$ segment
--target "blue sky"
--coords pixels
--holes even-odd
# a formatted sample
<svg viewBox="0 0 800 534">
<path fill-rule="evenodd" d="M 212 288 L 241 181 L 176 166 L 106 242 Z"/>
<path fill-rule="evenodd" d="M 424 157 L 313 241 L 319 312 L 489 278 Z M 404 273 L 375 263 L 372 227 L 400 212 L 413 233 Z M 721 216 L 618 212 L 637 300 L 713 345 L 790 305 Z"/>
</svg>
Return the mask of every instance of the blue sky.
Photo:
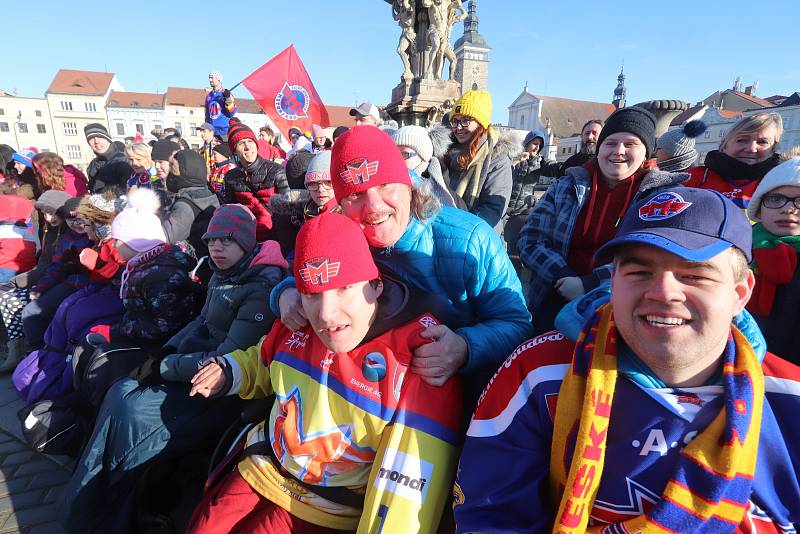
<svg viewBox="0 0 800 534">
<path fill-rule="evenodd" d="M 391 17 L 390 6 L 383 0 L 308 0 L 294 3 L 269 0 L 172 2 L 161 0 L 116 1 L 56 0 L 28 1 L 4 0 L 5 23 L 2 32 L 8 61 L 0 76 L 0 89 L 11 92 L 15 87 L 21 96 L 42 96 L 58 68 L 111 70 L 128 91 L 163 92 L 167 86 L 204 87 L 209 69 L 221 69 L 227 86 L 233 85 L 293 42 L 321 96 L 327 104 L 350 105 L 363 99 L 386 105 L 403 69 L 395 50 L 400 30 Z M 519 95 L 526 80 L 531 93 L 610 102 L 621 62 L 625 62 L 629 104 L 656 98 L 682 99 L 694 103 L 716 90 L 731 87 L 736 76 L 746 85 L 759 81 L 758 95 L 789 94 L 800 89 L 800 69 L 795 38 L 800 17 L 800 1 L 780 0 L 761 3 L 733 1 L 684 1 L 656 4 L 619 0 L 614 2 L 479 0 L 480 30 L 492 47 L 489 88 L 494 100 L 493 122 L 507 122 L 507 106 Z M 453 41 L 463 32 L 460 23 L 453 31 Z M 249 97 L 242 86 L 234 94 Z"/>
</svg>

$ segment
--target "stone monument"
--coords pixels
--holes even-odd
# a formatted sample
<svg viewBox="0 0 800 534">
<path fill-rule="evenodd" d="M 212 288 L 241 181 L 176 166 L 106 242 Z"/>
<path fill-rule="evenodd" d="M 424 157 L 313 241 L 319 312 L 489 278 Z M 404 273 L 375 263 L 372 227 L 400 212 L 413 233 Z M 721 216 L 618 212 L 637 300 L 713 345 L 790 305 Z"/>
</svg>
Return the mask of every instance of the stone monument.
<svg viewBox="0 0 800 534">
<path fill-rule="evenodd" d="M 459 83 L 454 79 L 456 57 L 450 42 L 452 27 L 467 16 L 461 0 L 384 0 L 391 5 L 393 18 L 398 22 L 401 32 L 397 48 L 403 67 L 400 83 L 393 89 L 391 101 L 385 111 L 401 125 L 412 124 L 426 126 L 443 115 L 460 95 Z M 443 78 L 442 74 L 445 69 L 445 61 L 449 62 L 447 76 Z"/>
</svg>

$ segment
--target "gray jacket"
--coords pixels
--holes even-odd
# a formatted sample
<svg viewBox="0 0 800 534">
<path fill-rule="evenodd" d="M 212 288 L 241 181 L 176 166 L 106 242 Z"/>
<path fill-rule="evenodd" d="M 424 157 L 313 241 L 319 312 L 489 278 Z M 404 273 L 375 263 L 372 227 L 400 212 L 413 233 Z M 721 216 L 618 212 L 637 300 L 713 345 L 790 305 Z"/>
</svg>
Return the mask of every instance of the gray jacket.
<svg viewBox="0 0 800 534">
<path fill-rule="evenodd" d="M 173 244 L 181 241 L 188 240 L 196 214 L 203 211 L 209 207 L 219 207 L 219 201 L 216 195 L 206 187 L 188 187 L 182 189 L 174 196 L 172 204 L 167 210 L 165 219 L 162 225 L 169 243 Z"/>
<path fill-rule="evenodd" d="M 200 368 L 203 361 L 255 345 L 261 337 L 268 333 L 275 318 L 269 307 L 269 297 L 271 289 L 285 276 L 285 270 L 276 264 L 275 258 L 269 258 L 260 253 L 243 260 L 238 268 L 232 267 L 233 273 L 214 273 L 209 283 L 206 301 L 200 315 L 183 328 L 167 342 L 162 352 L 169 354 L 161 361 L 160 370 L 162 378 L 171 381 L 188 381 Z"/>
</svg>

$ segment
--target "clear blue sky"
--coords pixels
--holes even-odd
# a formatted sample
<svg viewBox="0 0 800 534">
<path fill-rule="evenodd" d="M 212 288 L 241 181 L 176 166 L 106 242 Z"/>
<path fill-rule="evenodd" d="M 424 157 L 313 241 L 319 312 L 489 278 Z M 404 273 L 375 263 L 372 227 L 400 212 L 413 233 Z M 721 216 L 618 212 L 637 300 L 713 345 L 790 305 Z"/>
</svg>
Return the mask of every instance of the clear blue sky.
<svg viewBox="0 0 800 534">
<path fill-rule="evenodd" d="M 204 87 L 211 68 L 223 71 L 226 87 L 234 84 L 293 42 L 322 98 L 327 104 L 350 105 L 363 99 L 386 105 L 403 69 L 395 50 L 400 31 L 385 0 L 308 0 L 301 2 L 265 0 L 190 1 L 172 2 L 161 0 L 118 1 L 4 0 L 6 68 L 0 74 L 0 89 L 11 91 L 16 88 L 21 96 L 42 96 L 58 68 L 113 71 L 127 91 L 163 92 L 167 86 Z M 762 2 L 676 0 L 668 3 L 617 2 L 479 0 L 480 31 L 492 47 L 489 88 L 494 100 L 493 122 L 507 122 L 507 106 L 517 97 L 526 81 L 534 94 L 610 102 L 621 62 L 625 62 L 629 103 L 658 98 L 682 99 L 694 103 L 716 90 L 731 87 L 737 75 L 745 86 L 759 80 L 758 95 L 789 94 L 800 89 L 800 65 L 796 60 L 800 2 L 789 0 Z M 463 33 L 461 23 L 454 28 L 453 41 Z M 241 86 L 234 94 L 249 97 Z"/>
</svg>

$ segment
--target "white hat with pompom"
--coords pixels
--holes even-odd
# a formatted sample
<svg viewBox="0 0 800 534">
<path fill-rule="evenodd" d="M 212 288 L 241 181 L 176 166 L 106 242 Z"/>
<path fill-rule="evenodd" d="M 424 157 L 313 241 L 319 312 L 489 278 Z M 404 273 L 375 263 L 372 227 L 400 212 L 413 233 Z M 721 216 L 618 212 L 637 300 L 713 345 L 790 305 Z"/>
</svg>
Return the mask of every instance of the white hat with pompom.
<svg viewBox="0 0 800 534">
<path fill-rule="evenodd" d="M 111 229 L 111 237 L 119 240 L 135 251 L 140 253 L 151 249 L 156 246 L 168 242 L 160 219 L 157 214 L 160 207 L 160 201 L 156 192 L 146 188 L 137 188 L 129 193 L 125 207 L 114 219 Z"/>
</svg>

